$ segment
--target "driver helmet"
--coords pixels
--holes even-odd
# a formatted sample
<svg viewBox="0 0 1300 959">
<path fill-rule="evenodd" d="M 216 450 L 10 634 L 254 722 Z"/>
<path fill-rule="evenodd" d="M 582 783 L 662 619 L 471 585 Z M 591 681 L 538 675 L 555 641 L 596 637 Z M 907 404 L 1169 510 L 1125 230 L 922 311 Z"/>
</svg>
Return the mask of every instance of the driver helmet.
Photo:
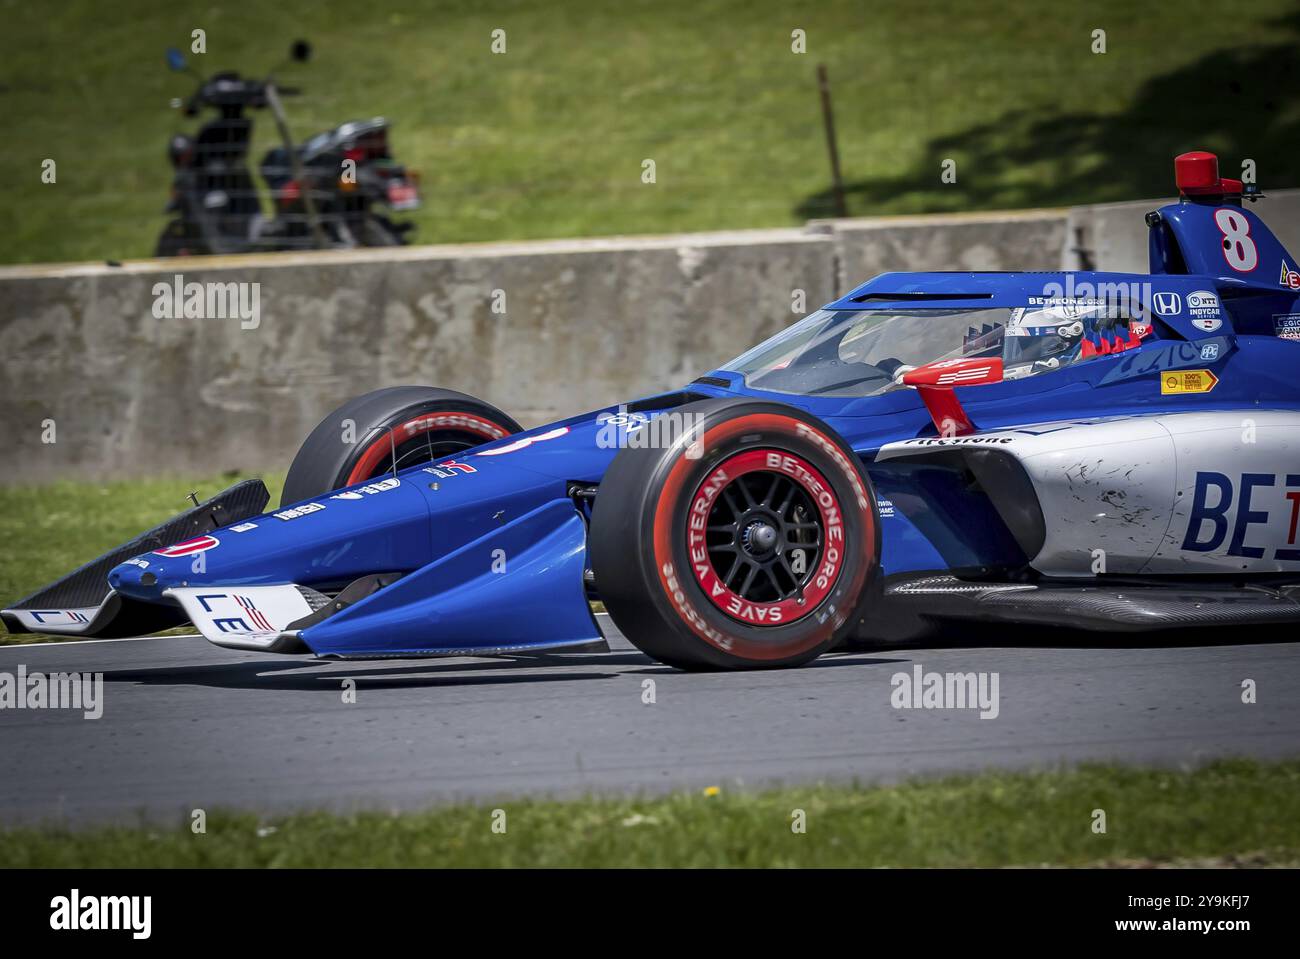
<svg viewBox="0 0 1300 959">
<path fill-rule="evenodd" d="M 1057 367 L 1070 361 L 1077 350 L 1083 337 L 1086 319 L 1099 315 L 1104 309 L 1103 305 L 1092 306 L 1075 302 L 1070 302 L 1041 307 L 1023 307 L 1013 309 L 1009 316 L 1004 343 L 1004 361 L 1009 377 L 1016 375 L 1010 370 L 1024 373 Z"/>
</svg>

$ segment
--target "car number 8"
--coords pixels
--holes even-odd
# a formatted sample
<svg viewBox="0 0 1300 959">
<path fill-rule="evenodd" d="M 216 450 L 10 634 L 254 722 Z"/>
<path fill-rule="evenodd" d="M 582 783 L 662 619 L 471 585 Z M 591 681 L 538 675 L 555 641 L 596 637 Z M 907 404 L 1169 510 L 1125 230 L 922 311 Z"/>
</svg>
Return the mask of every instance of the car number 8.
<svg viewBox="0 0 1300 959">
<path fill-rule="evenodd" d="M 1248 220 L 1237 211 L 1229 209 L 1218 209 L 1215 214 L 1215 221 L 1223 237 L 1224 256 L 1230 267 L 1239 272 L 1249 272 L 1255 269 L 1258 264 L 1258 252 L 1253 239 L 1249 236 L 1250 225 Z"/>
</svg>

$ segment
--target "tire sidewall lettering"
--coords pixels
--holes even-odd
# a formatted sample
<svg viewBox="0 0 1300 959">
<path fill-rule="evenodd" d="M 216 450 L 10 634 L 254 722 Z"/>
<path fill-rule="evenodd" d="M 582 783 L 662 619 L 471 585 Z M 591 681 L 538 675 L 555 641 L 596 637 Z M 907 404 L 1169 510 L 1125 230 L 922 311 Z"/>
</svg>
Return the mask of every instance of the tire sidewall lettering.
<svg viewBox="0 0 1300 959">
<path fill-rule="evenodd" d="M 712 647 L 757 662 L 795 658 L 829 639 L 846 621 L 877 562 L 877 533 L 867 483 L 841 447 L 818 429 L 796 417 L 780 412 L 747 413 L 706 429 L 701 441 L 705 450 L 726 450 L 701 474 L 698 469 L 703 460 L 679 454 L 667 468 L 650 512 L 651 549 L 662 591 L 684 626 Z M 826 592 L 807 614 L 788 622 L 783 618 L 738 620 L 745 610 L 733 608 L 728 625 L 747 634 L 733 635 L 714 621 L 728 612 L 714 604 L 695 578 L 694 569 L 679 571 L 682 564 L 689 568 L 708 553 L 689 547 L 683 529 L 702 531 L 711 508 L 731 474 L 718 472 L 730 459 L 747 450 L 760 451 L 772 461 L 807 456 L 785 448 L 802 441 L 831 462 L 816 466 L 819 471 L 829 465 L 848 488 L 838 494 L 831 476 L 824 476 L 811 500 L 821 511 L 829 497 L 834 519 L 825 520 L 825 538 L 817 572 L 808 584 Z M 861 561 L 854 566 L 844 548 L 851 539 L 846 526 L 851 522 L 863 545 Z M 778 469 L 808 490 L 787 467 Z M 858 507 L 848 511 L 853 517 L 845 516 L 845 505 Z M 702 599 L 712 615 L 697 605 Z"/>
</svg>

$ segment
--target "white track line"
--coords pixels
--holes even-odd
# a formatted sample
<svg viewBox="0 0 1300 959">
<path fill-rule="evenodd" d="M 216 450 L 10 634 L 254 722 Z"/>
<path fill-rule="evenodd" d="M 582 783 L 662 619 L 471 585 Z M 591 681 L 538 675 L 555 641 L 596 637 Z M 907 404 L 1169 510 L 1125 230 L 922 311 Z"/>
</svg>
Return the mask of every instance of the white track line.
<svg viewBox="0 0 1300 959">
<path fill-rule="evenodd" d="M 179 634 L 163 636 L 146 636 L 109 639 L 75 640 L 32 643 L 10 643 L 0 644 L 0 651 L 50 647 L 61 647 L 92 644 L 127 643 L 137 641 L 150 641 L 172 639 L 184 639 L 197 638 L 201 635 L 197 632 L 189 634 Z"/>
</svg>

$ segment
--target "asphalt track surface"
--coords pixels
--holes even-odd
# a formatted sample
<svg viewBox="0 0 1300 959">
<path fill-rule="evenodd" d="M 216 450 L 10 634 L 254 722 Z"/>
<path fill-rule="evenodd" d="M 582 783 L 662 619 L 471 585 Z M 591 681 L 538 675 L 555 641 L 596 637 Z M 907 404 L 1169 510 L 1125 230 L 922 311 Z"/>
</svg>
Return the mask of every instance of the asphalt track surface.
<svg viewBox="0 0 1300 959">
<path fill-rule="evenodd" d="M 691 675 L 657 665 L 614 633 L 611 652 L 530 658 L 336 662 L 221 650 L 196 636 L 0 648 L 0 670 L 104 672 L 104 716 L 96 721 L 62 710 L 0 709 L 0 824 L 180 821 L 194 808 L 242 808 L 270 814 L 296 808 L 409 809 L 457 799 L 487 800 L 524 794 L 641 793 L 716 785 L 728 788 L 830 781 L 888 782 L 913 776 L 992 768 L 1040 768 L 1100 759 L 1178 766 L 1221 756 L 1300 756 L 1300 645 L 1282 636 L 1240 630 L 1194 640 L 1200 645 L 1152 645 L 1151 639 L 1046 636 L 1034 644 L 1002 645 L 978 636 L 979 644 L 833 654 L 799 670 Z M 935 672 L 998 672 L 1000 709 L 996 719 L 981 719 L 976 709 L 893 709 L 891 677 L 916 665 Z M 1257 681 L 1257 703 L 1242 703 L 1242 680 Z M 343 702 L 344 679 L 356 681 L 356 703 Z M 645 680 L 654 680 L 654 704 L 644 703 Z"/>
</svg>

